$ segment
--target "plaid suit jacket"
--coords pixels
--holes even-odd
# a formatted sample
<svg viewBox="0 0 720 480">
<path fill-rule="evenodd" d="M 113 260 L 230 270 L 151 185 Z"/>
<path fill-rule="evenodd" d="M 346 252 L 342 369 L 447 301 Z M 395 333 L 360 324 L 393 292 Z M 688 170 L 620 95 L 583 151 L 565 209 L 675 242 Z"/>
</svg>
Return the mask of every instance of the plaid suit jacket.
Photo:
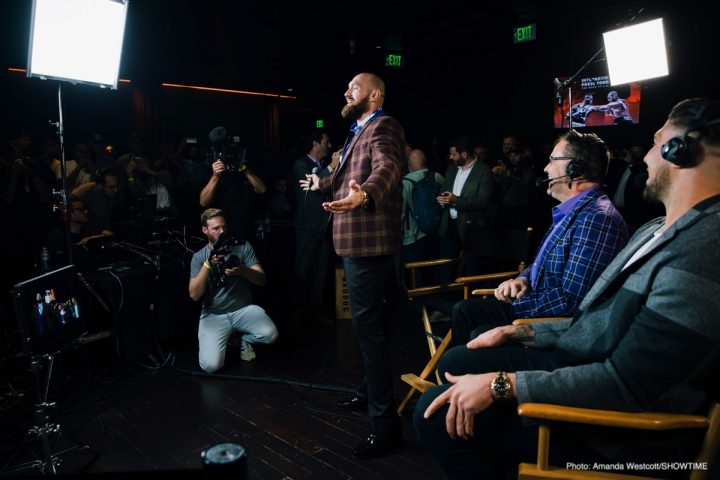
<svg viewBox="0 0 720 480">
<path fill-rule="evenodd" d="M 358 208 L 345 213 L 331 215 L 333 244 L 336 252 L 339 256 L 374 256 L 400 253 L 402 246 L 401 217 L 402 195 L 401 179 L 406 161 L 404 149 L 405 145 L 404 130 L 396 119 L 382 114 L 366 123 L 354 137 L 348 147 L 342 162 L 330 177 L 320 178 L 319 188 L 325 193 L 330 195 L 333 201 L 343 199 L 350 193 L 349 182 L 354 179 L 372 199 L 372 208 L 366 210 Z"/>
</svg>

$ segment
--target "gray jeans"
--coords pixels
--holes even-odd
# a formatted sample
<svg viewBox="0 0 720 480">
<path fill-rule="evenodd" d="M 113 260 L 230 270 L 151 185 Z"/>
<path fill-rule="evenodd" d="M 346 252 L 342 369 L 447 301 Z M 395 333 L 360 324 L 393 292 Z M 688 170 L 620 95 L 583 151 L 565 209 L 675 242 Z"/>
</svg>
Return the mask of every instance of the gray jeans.
<svg viewBox="0 0 720 480">
<path fill-rule="evenodd" d="M 206 373 L 212 373 L 218 370 L 224 365 L 227 343 L 233 331 L 242 332 L 242 340 L 251 343 L 271 344 L 276 341 L 278 334 L 276 326 L 263 309 L 256 305 L 249 305 L 234 311 L 220 314 L 210 313 L 201 314 L 198 329 L 199 351 L 199 365 Z"/>
</svg>

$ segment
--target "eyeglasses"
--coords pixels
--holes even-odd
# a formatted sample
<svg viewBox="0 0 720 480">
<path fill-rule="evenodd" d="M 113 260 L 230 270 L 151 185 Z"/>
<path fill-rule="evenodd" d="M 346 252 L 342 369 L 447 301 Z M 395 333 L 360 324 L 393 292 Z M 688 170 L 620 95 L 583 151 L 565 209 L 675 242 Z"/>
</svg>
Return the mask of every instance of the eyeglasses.
<svg viewBox="0 0 720 480">
<path fill-rule="evenodd" d="M 548 157 L 549 161 L 567 160 L 571 160 L 575 159 L 575 157 L 567 156 L 563 156 L 553 157 L 552 155 Z"/>
</svg>

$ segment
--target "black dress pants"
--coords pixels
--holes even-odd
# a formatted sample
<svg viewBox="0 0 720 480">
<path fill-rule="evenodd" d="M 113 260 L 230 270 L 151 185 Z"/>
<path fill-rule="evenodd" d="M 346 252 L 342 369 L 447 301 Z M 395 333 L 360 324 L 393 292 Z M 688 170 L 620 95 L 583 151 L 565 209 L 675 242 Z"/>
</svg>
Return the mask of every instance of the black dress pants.
<svg viewBox="0 0 720 480">
<path fill-rule="evenodd" d="M 516 412 L 517 405 L 513 402 L 491 404 L 489 408 L 477 414 L 474 419 L 474 436 L 469 440 L 453 439 L 447 434 L 445 418 L 449 407 L 444 406 L 428 419 L 423 419 L 423 413 L 434 399 L 452 386 L 445 384 L 428 390 L 419 399 L 414 412 L 414 425 L 421 441 L 448 478 L 455 479 L 491 479 L 511 477 L 519 462 L 533 461 L 537 442 L 537 425 L 522 419 Z M 514 345 L 469 351 L 465 346 L 455 347 L 447 351 L 441 359 L 439 367 L 443 381 L 445 371 L 458 375 L 506 371 L 513 372 L 523 370 L 550 370 L 561 366 L 554 353 Z M 571 457 L 580 462 L 589 455 L 585 447 L 566 447 L 564 436 L 554 434 L 552 454 L 563 454 L 572 453 Z"/>
<path fill-rule="evenodd" d="M 390 310 L 399 303 L 402 292 L 397 280 L 396 269 L 397 259 L 395 255 L 366 257 L 343 257 L 343 261 L 352 315 L 353 328 L 364 362 L 364 382 L 359 394 L 367 393 L 368 411 L 372 432 L 384 435 L 398 434 L 401 428 L 399 418 L 396 413 L 393 396 L 393 380 L 388 339 L 388 324 Z"/>
<path fill-rule="evenodd" d="M 295 229 L 296 244 L 294 277 L 295 281 L 295 304 L 299 307 L 310 306 L 310 312 L 317 317 L 328 314 L 328 303 L 325 291 L 330 279 L 332 254 L 331 247 L 323 232 L 317 232 L 301 229 Z"/>
<path fill-rule="evenodd" d="M 471 298 L 457 303 L 452 307 L 451 320 L 453 335 L 453 345 L 464 345 L 484 331 L 503 325 L 508 325 L 514 320 L 511 304 L 492 298 L 481 299 L 479 298 Z"/>
</svg>

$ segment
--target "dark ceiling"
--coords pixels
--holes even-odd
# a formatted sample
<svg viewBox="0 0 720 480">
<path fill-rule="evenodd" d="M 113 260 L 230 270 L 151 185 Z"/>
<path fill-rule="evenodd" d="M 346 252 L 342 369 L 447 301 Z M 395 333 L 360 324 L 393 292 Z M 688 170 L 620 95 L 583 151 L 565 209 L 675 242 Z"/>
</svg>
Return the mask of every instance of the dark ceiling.
<svg viewBox="0 0 720 480">
<path fill-rule="evenodd" d="M 280 2 L 267 0 L 217 1 L 197 0 L 130 0 L 120 77 L 142 80 L 201 84 L 229 88 L 254 89 L 284 93 L 290 88 L 299 95 L 323 94 L 328 83 L 342 77 L 345 84 L 354 71 L 383 69 L 386 52 L 400 52 L 405 56 L 407 73 L 435 79 L 483 72 L 485 65 L 504 66 L 504 59 L 523 50 L 512 48 L 511 27 L 536 22 L 540 42 L 567 36 L 566 53 L 570 65 L 576 65 L 593 52 L 596 45 L 586 45 L 595 33 L 626 22 L 640 10 L 654 14 L 664 12 L 663 2 L 626 0 L 585 1 L 573 0 L 453 0 L 435 1 L 383 0 L 376 2 L 352 3 L 340 1 Z M 1 4 L 4 59 L 7 66 L 23 67 L 26 63 L 29 22 L 32 0 L 2 0 Z"/>
<path fill-rule="evenodd" d="M 623 22 L 640 9 L 639 2 L 610 0 L 602 2 L 582 2 L 582 16 L 577 1 L 564 0 L 548 1 L 510 0 L 421 2 L 401 0 L 387 0 L 375 3 L 353 4 L 337 1 L 279 3 L 265 0 L 214 2 L 185 0 L 181 1 L 135 1 L 130 4 L 124 71 L 133 76 L 148 74 L 162 77 L 166 81 L 214 83 L 225 81 L 227 86 L 283 91 L 292 88 L 301 94 L 339 74 L 346 78 L 349 72 L 361 69 L 378 69 L 387 51 L 402 52 L 406 57 L 406 64 L 426 71 L 450 68 L 445 59 L 476 57 L 481 47 L 489 57 L 511 47 L 511 27 L 523 23 L 536 22 L 543 28 L 562 28 L 564 20 L 579 25 L 590 20 L 608 27 L 607 13 L 616 22 Z M 621 3 L 623 8 L 612 8 Z"/>
<path fill-rule="evenodd" d="M 347 82 L 359 71 L 376 71 L 388 82 L 388 105 L 416 137 L 429 138 L 436 130 L 486 132 L 489 139 L 520 122 L 529 130 L 539 125 L 552 131 L 552 77 L 575 73 L 602 45 L 602 32 L 629 23 L 634 16 L 638 21 L 664 16 L 671 77 L 644 83 L 643 128 L 651 128 L 679 98 L 692 95 L 717 95 L 716 83 L 720 43 L 714 33 L 714 24 L 720 16 L 720 3 L 700 0 L 671 1 L 604 0 L 455 0 L 433 1 L 386 0 L 358 3 L 327 0 L 291 3 L 262 0 L 209 1 L 203 0 L 130 0 L 120 76 L 140 87 L 168 82 L 287 94 L 289 88 L 299 99 L 294 103 L 306 118 L 335 119 L 341 129 L 338 113 Z M 1 0 L 0 5 L 0 47 L 4 66 L 25 67 L 32 0 Z M 511 27 L 536 22 L 538 40 L 518 45 L 512 44 Z M 405 58 L 405 69 L 387 69 L 383 63 L 387 52 L 401 52 Z M 548 139 L 548 131 L 536 133 L 541 139 Z M 428 114 L 442 120 L 427 122 Z M 605 65 L 601 60 L 587 71 Z"/>
</svg>

